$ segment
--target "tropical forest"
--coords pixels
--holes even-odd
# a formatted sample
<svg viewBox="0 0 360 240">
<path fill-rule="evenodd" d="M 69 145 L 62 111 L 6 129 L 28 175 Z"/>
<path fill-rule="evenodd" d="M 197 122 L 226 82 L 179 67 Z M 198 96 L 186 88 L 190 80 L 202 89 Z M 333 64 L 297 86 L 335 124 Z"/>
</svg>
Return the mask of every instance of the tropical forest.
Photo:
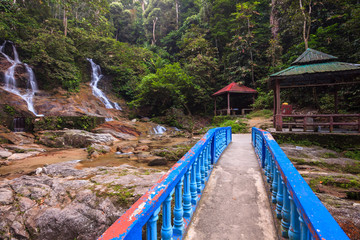
<svg viewBox="0 0 360 240">
<path fill-rule="evenodd" d="M 266 132 L 264 139 L 273 140 L 313 197 L 334 221 L 349 239 L 360 240 L 360 0 L 84 0 L 0 0 L 0 239 L 36 239 L 53 240 L 96 239 L 104 233 L 101 239 L 161 239 L 218 239 L 190 225 L 200 225 L 200 212 L 185 212 L 199 203 L 204 210 L 214 174 L 218 179 L 231 173 L 236 175 L 227 184 L 232 187 L 249 185 L 237 180 L 256 170 L 263 190 L 255 198 L 265 197 L 263 203 L 268 208 L 273 234 L 255 239 L 296 239 L 295 224 L 299 233 L 306 229 L 313 238 L 301 235 L 301 239 L 320 239 L 320 235 L 296 220 L 286 217 L 286 194 L 293 196 L 291 204 L 309 226 L 315 226 L 300 196 L 310 196 L 293 186 L 270 144 L 263 140 L 262 153 L 257 150 L 258 132 Z M 135 218 L 142 223 L 138 238 L 119 234 L 112 238 L 107 235 L 119 221 L 125 226 L 131 219 L 129 211 L 139 205 L 155 189 L 172 177 L 172 181 L 159 198 L 163 200 L 161 213 L 156 212 L 155 205 L 145 206 L 147 219 Z M 236 170 L 220 162 L 234 149 L 244 149 L 248 146 L 256 165 L 239 164 L 247 168 Z M 241 206 L 239 189 L 228 190 L 234 194 L 225 200 Z M 234 153 L 232 162 L 247 161 L 245 155 Z M 224 235 L 224 239 L 252 239 Z M 204 198 L 196 200 L 202 185 Z M 273 160 L 272 170 L 266 168 L 272 155 Z M 150 220 L 158 224 L 152 230 Z M 247 145 L 237 145 L 244 140 Z M 275 202 L 270 197 L 275 193 Z"/>
</svg>

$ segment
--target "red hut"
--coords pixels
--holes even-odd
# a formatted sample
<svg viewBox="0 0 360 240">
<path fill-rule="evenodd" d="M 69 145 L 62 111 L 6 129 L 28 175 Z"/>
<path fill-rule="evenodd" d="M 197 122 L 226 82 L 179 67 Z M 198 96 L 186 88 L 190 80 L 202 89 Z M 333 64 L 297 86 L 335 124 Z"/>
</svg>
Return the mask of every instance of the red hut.
<svg viewBox="0 0 360 240">
<path fill-rule="evenodd" d="M 234 82 L 233 82 L 228 85 L 215 93 L 211 96 L 215 97 L 215 109 L 214 113 L 216 117 L 217 113 L 221 115 L 226 112 L 227 115 L 234 114 L 241 111 L 242 114 L 244 114 L 246 110 L 249 110 L 249 104 L 245 104 L 248 106 L 242 106 L 241 110 L 238 105 L 239 105 L 239 95 L 241 94 L 242 95 L 246 94 L 247 95 L 252 94 L 252 103 L 254 100 L 254 96 L 257 92 L 256 90 Z M 218 110 L 216 108 L 216 97 L 225 94 L 227 94 L 227 108 Z M 246 95 L 244 99 L 240 99 L 242 102 L 246 102 L 246 97 L 249 99 L 250 98 Z M 237 99 L 235 99 L 230 96 L 237 96 Z M 231 103 L 233 98 L 233 104 L 231 104 Z"/>
</svg>

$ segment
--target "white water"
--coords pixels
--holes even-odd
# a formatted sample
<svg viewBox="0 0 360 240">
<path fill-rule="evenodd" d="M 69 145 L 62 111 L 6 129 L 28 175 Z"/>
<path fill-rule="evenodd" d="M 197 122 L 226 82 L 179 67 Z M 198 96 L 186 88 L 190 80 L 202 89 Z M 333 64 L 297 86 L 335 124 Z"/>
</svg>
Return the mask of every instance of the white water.
<svg viewBox="0 0 360 240">
<path fill-rule="evenodd" d="M 160 125 L 157 125 L 157 126 L 153 128 L 154 133 L 160 135 L 166 132 L 168 130 L 166 128 Z"/>
<path fill-rule="evenodd" d="M 0 52 L 12 65 L 6 70 L 4 78 L 5 82 L 5 90 L 13 93 L 19 96 L 26 101 L 28 108 L 34 115 L 39 116 L 43 116 L 36 113 L 33 103 L 33 98 L 35 93 L 38 89 L 35 76 L 31 68 L 27 64 L 23 64 L 19 59 L 17 51 L 14 45 L 10 41 L 5 41 L 0 48 Z M 23 95 L 20 91 L 17 87 L 17 83 L 15 77 L 15 70 L 17 66 L 22 64 L 24 65 L 28 75 L 28 79 L 26 92 Z M 13 50 L 14 60 L 4 52 L 6 43 L 11 44 Z"/>
<path fill-rule="evenodd" d="M 122 108 L 115 102 L 111 102 L 102 91 L 98 87 L 98 82 L 102 79 L 103 75 L 101 74 L 101 70 L 100 66 L 94 63 L 92 59 L 87 58 L 87 60 L 91 63 L 92 71 L 92 77 L 90 85 L 92 88 L 93 95 L 101 100 L 104 104 L 107 109 L 111 109 L 122 110 Z"/>
</svg>

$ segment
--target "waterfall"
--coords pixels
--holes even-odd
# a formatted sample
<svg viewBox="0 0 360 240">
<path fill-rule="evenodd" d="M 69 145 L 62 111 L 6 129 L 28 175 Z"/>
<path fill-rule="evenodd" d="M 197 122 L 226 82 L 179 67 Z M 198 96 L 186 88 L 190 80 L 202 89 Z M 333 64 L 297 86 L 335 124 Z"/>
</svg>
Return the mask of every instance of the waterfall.
<svg viewBox="0 0 360 240">
<path fill-rule="evenodd" d="M 102 101 L 107 109 L 111 109 L 122 110 L 122 108 L 115 102 L 111 102 L 102 91 L 98 87 L 98 82 L 102 79 L 103 75 L 101 74 L 101 70 L 100 66 L 94 63 L 92 59 L 87 58 L 87 60 L 91 63 L 92 71 L 92 77 L 90 85 L 92 87 L 92 91 L 93 95 Z"/>
<path fill-rule="evenodd" d="M 154 133 L 158 135 L 161 135 L 167 131 L 168 130 L 164 127 L 160 125 L 157 125 L 157 126 L 153 128 Z"/>
<path fill-rule="evenodd" d="M 0 53 L 12 64 L 6 71 L 4 77 L 5 83 L 5 87 L 4 89 L 15 94 L 19 96 L 26 101 L 28 108 L 34 115 L 39 116 L 43 116 L 36 113 L 33 103 L 33 98 L 35 93 L 38 89 L 35 76 L 32 69 L 26 64 L 23 64 L 19 59 L 17 51 L 13 43 L 9 41 L 5 41 L 0 48 Z M 17 87 L 17 84 L 15 76 L 15 70 L 17 66 L 22 64 L 24 65 L 28 76 L 27 81 L 28 79 L 26 92 L 23 95 Z M 11 43 L 14 57 L 14 60 L 4 52 L 6 43 Z"/>
</svg>

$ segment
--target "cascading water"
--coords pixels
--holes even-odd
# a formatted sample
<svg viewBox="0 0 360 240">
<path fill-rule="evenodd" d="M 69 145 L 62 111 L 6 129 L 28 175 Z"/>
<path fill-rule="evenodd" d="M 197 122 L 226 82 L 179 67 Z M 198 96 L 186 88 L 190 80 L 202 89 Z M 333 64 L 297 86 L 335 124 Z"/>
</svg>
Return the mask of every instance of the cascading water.
<svg viewBox="0 0 360 240">
<path fill-rule="evenodd" d="M 6 70 L 4 78 L 5 82 L 5 87 L 4 89 L 15 94 L 19 96 L 26 101 L 28 108 L 34 115 L 39 116 L 43 116 L 36 113 L 33 103 L 33 98 L 35 93 L 38 89 L 35 76 L 31 68 L 26 64 L 24 64 L 19 60 L 18 54 L 16 49 L 12 42 L 6 41 L 0 46 L 0 52 L 12 65 Z M 22 94 L 17 86 L 15 75 L 15 70 L 17 66 L 22 64 L 25 66 L 26 71 L 28 75 L 28 79 L 26 93 Z M 7 43 L 11 44 L 13 52 L 14 60 L 4 52 Z"/>
<path fill-rule="evenodd" d="M 94 63 L 92 59 L 87 58 L 87 60 L 91 63 L 92 71 L 92 77 L 90 85 L 92 88 L 93 95 L 101 100 L 104 104 L 107 109 L 111 109 L 122 110 L 122 108 L 115 102 L 111 102 L 106 96 L 97 86 L 99 81 L 102 79 L 103 75 L 101 74 L 101 70 L 100 66 Z"/>
<path fill-rule="evenodd" d="M 160 125 L 157 125 L 157 126 L 153 128 L 154 133 L 158 135 L 161 135 L 167 131 L 168 130 L 164 127 Z"/>
</svg>

